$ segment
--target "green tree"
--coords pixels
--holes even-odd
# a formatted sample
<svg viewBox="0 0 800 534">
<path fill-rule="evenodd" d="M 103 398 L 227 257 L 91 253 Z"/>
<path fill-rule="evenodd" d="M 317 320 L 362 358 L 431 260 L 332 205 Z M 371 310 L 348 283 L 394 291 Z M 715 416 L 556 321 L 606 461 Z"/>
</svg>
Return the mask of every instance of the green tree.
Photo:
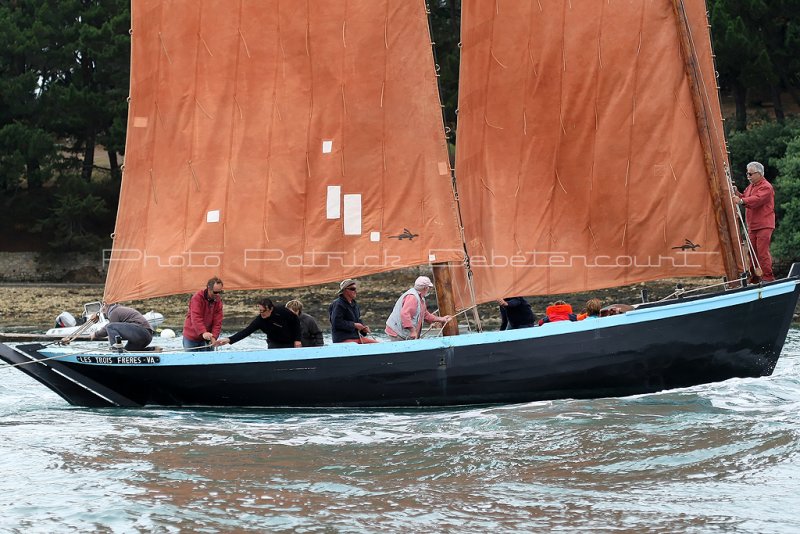
<svg viewBox="0 0 800 534">
<path fill-rule="evenodd" d="M 430 6 L 430 22 L 439 77 L 439 82 L 442 104 L 444 108 L 444 121 L 449 133 L 449 138 L 452 143 L 455 139 L 456 121 L 456 112 L 458 104 L 458 86 L 460 58 L 460 24 L 461 4 L 460 0 L 435 0 Z"/>
<path fill-rule="evenodd" d="M 741 190 L 746 184 L 745 169 L 748 162 L 758 161 L 765 165 L 766 178 L 771 182 L 775 181 L 778 175 L 777 163 L 785 156 L 788 143 L 800 133 L 800 119 L 789 119 L 783 124 L 773 121 L 762 121 L 751 125 L 747 130 L 731 132 L 728 136 L 728 143 L 734 182 Z"/>
<path fill-rule="evenodd" d="M 771 74 L 767 51 L 757 29 L 753 28 L 754 22 L 766 8 L 760 0 L 714 0 L 711 10 L 712 33 L 720 84 L 724 88 L 730 89 L 733 95 L 736 107 L 735 130 L 744 131 L 747 126 L 747 93 L 749 88 L 760 86 Z"/>
<path fill-rule="evenodd" d="M 782 215 L 776 229 L 771 247 L 773 255 L 780 261 L 786 263 L 794 261 L 800 261 L 800 131 L 788 144 L 784 157 L 776 162 L 780 175 L 775 183 L 777 208 L 779 207 Z"/>
<path fill-rule="evenodd" d="M 102 236 L 109 210 L 105 201 L 100 197 L 93 194 L 91 185 L 78 177 L 65 179 L 65 186 L 55 196 L 55 204 L 44 217 L 39 220 L 35 229 L 50 237 L 48 244 L 55 251 L 87 251 L 96 250 L 106 245 L 106 239 Z"/>
<path fill-rule="evenodd" d="M 46 117 L 41 113 L 40 100 L 41 95 L 40 74 L 45 55 L 37 40 L 34 29 L 38 2 L 31 0 L 16 0 L 0 4 L 0 190 L 14 190 L 24 185 L 30 188 L 38 188 L 51 177 L 54 164 L 57 158 L 55 139 L 46 126 Z"/>
<path fill-rule="evenodd" d="M 732 92 L 736 105 L 736 130 L 745 130 L 747 123 L 746 109 L 748 93 L 768 92 L 777 122 L 782 122 L 786 116 L 781 97 L 782 90 L 787 90 L 800 105 L 800 98 L 796 90 L 800 81 L 800 61 L 797 51 L 800 40 L 800 0 L 714 0 L 711 6 L 712 32 L 721 86 Z"/>
<path fill-rule="evenodd" d="M 797 56 L 797 48 L 800 43 L 800 0 L 770 0 L 763 2 L 765 9 L 761 11 L 762 15 L 758 22 L 759 33 L 763 40 L 769 59 L 770 73 L 768 77 L 776 117 L 780 123 L 784 120 L 785 114 L 781 98 L 781 89 L 787 89 L 799 105 L 800 100 L 795 89 L 800 71 L 800 61 Z"/>
<path fill-rule="evenodd" d="M 126 123 L 130 44 L 128 31 L 130 24 L 128 0 L 44 0 L 39 13 L 39 39 L 46 44 L 52 68 L 47 73 L 43 95 L 43 106 L 52 118 L 50 125 L 57 136 L 66 141 L 66 150 L 73 156 L 70 160 L 75 167 L 80 167 L 82 178 L 88 182 L 93 174 L 96 145 L 102 141 L 109 152 L 112 176 L 120 176 L 116 155 L 122 152 L 124 145 L 124 130 L 119 125 Z"/>
</svg>

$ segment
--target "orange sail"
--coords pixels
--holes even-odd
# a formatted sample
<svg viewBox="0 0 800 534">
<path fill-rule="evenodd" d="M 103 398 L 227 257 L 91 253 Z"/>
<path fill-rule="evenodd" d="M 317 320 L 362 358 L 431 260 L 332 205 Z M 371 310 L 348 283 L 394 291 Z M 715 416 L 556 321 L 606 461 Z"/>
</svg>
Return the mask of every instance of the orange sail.
<svg viewBox="0 0 800 534">
<path fill-rule="evenodd" d="M 617 1 L 565 0 L 506 0 L 499 2 L 464 0 L 462 8 L 462 56 L 459 101 L 456 173 L 467 244 L 478 303 L 510 295 L 557 294 L 617 286 L 667 277 L 725 274 L 718 228 L 733 219 L 724 172 L 727 162 L 704 1 L 686 1 L 690 38 L 700 78 L 697 100 L 685 64 L 675 6 L 680 0 Z M 713 152 L 703 149 L 694 100 L 702 101 Z M 710 198 L 715 189 L 727 211 L 721 218 Z M 713 161 L 723 180 L 709 179 L 706 158 Z M 460 287 L 462 306 L 466 289 Z"/>
<path fill-rule="evenodd" d="M 281 2 L 277 0 L 134 0 L 132 4 L 132 74 L 125 170 L 105 296 L 107 302 L 195 291 L 212 275 L 220 275 L 229 289 L 271 288 L 306 286 L 413 265 L 463 260 L 424 1 L 386 0 Z"/>
</svg>

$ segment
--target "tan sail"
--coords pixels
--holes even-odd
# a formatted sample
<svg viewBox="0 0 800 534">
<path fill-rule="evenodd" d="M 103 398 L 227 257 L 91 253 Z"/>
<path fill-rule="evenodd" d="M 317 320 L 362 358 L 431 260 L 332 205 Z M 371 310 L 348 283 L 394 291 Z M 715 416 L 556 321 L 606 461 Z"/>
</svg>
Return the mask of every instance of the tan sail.
<svg viewBox="0 0 800 534">
<path fill-rule="evenodd" d="M 471 257 L 478 303 L 510 295 L 555 294 L 595 289 L 676 276 L 721 275 L 725 273 L 710 186 L 672 0 L 556 0 L 463 1 L 462 48 L 456 171 L 468 250 Z M 721 119 L 703 0 L 686 0 L 686 10 L 702 82 L 702 100 L 706 103 L 715 161 L 721 173 L 726 165 Z M 730 210 L 725 180 L 719 188 L 724 210 Z M 461 305 L 465 304 L 467 292 L 462 281 L 460 289 Z"/>
<path fill-rule="evenodd" d="M 195 291 L 212 275 L 222 276 L 228 289 L 292 287 L 316 284 L 413 265 L 462 260 L 463 250 L 457 223 L 424 1 L 337 0 L 322 2 L 179 0 L 134 0 L 132 7 L 132 83 L 124 177 L 105 298 L 114 301 Z"/>
</svg>

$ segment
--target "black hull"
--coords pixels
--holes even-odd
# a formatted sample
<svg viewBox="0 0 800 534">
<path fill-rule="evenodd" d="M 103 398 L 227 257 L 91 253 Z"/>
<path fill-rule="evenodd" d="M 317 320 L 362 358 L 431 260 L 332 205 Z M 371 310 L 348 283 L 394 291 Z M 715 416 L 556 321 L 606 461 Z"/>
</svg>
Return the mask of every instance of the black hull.
<svg viewBox="0 0 800 534">
<path fill-rule="evenodd" d="M 488 343 L 465 344 L 414 351 L 414 342 L 408 342 L 406 352 L 283 361 L 146 366 L 92 365 L 54 360 L 20 367 L 73 404 L 88 406 L 136 406 L 353 407 L 432 406 L 523 402 L 567 398 L 591 398 L 642 394 L 742 377 L 768 376 L 774 371 L 790 325 L 800 288 L 796 283 L 791 292 L 730 306 L 609 327 L 605 319 L 593 320 L 597 326 L 583 331 Z M 16 347 L 33 358 L 42 359 L 38 345 Z M 9 362 L 9 348 L 1 345 L 0 357 Z M 551 326 L 531 330 L 541 333 Z M 703 297 L 688 302 L 702 303 Z"/>
</svg>

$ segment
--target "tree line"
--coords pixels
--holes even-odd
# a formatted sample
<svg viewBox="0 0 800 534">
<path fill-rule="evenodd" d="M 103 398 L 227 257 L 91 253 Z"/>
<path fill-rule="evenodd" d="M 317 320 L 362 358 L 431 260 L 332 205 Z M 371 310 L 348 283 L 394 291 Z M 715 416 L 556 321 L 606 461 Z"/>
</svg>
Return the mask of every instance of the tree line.
<svg viewBox="0 0 800 534">
<path fill-rule="evenodd" d="M 11 236 L 43 235 L 46 247 L 55 250 L 93 249 L 108 244 L 119 188 L 121 158 L 124 152 L 130 56 L 130 0 L 4 0 L 0 5 L 0 189 L 6 192 L 2 206 Z M 743 186 L 741 158 L 764 161 L 768 168 L 768 177 L 778 189 L 780 227 L 776 235 L 774 253 L 785 260 L 800 259 L 800 254 L 800 214 L 800 125 L 786 109 L 800 105 L 800 0 L 708 0 L 721 92 L 733 98 L 735 119 L 727 123 L 734 170 L 739 186 Z M 461 2 L 457 0 L 429 0 L 431 28 L 439 74 L 445 121 L 452 142 L 456 124 Z M 753 106 L 770 111 L 754 117 Z M 0 250 L 8 244 L 0 236 Z"/>
</svg>

